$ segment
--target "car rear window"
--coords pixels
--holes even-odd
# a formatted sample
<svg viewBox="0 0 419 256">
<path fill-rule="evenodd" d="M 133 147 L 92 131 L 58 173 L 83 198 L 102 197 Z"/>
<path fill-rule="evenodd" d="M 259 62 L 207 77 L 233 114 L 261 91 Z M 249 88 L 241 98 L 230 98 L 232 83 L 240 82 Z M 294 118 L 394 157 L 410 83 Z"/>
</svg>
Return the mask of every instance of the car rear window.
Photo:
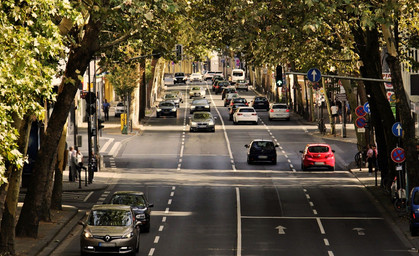
<svg viewBox="0 0 419 256">
<path fill-rule="evenodd" d="M 255 110 L 251 108 L 243 108 L 242 110 L 241 108 L 239 112 L 255 112 Z"/>
<path fill-rule="evenodd" d="M 287 106 L 285 105 L 273 105 L 273 109 L 287 109 Z"/>
<path fill-rule="evenodd" d="M 255 98 L 255 101 L 258 102 L 264 102 L 268 100 L 265 98 Z"/>
<path fill-rule="evenodd" d="M 308 149 L 309 152 L 314 153 L 324 153 L 329 152 L 329 148 L 326 146 L 310 146 Z"/>
<path fill-rule="evenodd" d="M 252 148 L 256 148 L 261 149 L 261 148 L 270 150 L 274 148 L 274 146 L 273 142 L 265 141 L 256 141 L 258 142 L 253 142 L 252 144 Z"/>
<path fill-rule="evenodd" d="M 175 76 L 184 76 L 184 73 L 175 73 Z"/>
<path fill-rule="evenodd" d="M 243 72 L 233 72 L 233 76 L 242 76 L 243 74 Z"/>
</svg>

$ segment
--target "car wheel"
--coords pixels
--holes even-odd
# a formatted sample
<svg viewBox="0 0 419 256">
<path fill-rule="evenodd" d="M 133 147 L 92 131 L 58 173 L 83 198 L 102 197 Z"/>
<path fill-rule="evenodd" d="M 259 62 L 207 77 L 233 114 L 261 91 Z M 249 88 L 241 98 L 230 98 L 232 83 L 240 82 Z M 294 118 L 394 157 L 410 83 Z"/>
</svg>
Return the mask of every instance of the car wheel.
<svg viewBox="0 0 419 256">
<path fill-rule="evenodd" d="M 409 227 L 411 235 L 412 236 L 416 236 L 417 233 L 415 228 L 414 228 L 412 224 L 411 223 Z"/>
<path fill-rule="evenodd" d="M 150 231 L 150 222 L 149 222 L 145 225 L 144 229 L 141 230 L 145 233 L 149 233 Z"/>
<path fill-rule="evenodd" d="M 193 114 L 193 111 L 190 111 L 190 114 Z"/>
<path fill-rule="evenodd" d="M 271 117 L 267 118 L 270 120 L 268 121 L 272 121 L 272 118 Z"/>
<path fill-rule="evenodd" d="M 291 121 L 290 120 L 289 116 L 288 118 L 286 118 L 287 121 Z"/>
<path fill-rule="evenodd" d="M 277 164 L 277 160 L 275 159 L 270 162 L 274 165 L 276 165 Z"/>
<path fill-rule="evenodd" d="M 177 118 L 177 111 L 174 115 L 175 118 Z"/>
<path fill-rule="evenodd" d="M 248 164 L 252 164 L 252 162 L 248 157 L 247 162 Z"/>
<path fill-rule="evenodd" d="M 258 121 L 256 121 L 255 120 L 254 125 L 258 125 Z"/>
<path fill-rule="evenodd" d="M 215 132 L 215 128 L 214 128 L 210 131 Z"/>
<path fill-rule="evenodd" d="M 230 115 L 229 120 L 229 121 L 233 121 L 233 119 Z"/>
<path fill-rule="evenodd" d="M 307 169 L 302 163 L 301 167 L 302 171 L 307 171 Z"/>
<path fill-rule="evenodd" d="M 233 124 L 237 125 L 238 123 L 238 122 L 233 120 Z"/>
<path fill-rule="evenodd" d="M 335 171 L 335 167 L 333 166 L 334 167 L 329 167 L 330 172 L 331 171 Z"/>
<path fill-rule="evenodd" d="M 160 116 L 160 114 L 156 114 L 156 117 L 159 118 Z"/>
</svg>

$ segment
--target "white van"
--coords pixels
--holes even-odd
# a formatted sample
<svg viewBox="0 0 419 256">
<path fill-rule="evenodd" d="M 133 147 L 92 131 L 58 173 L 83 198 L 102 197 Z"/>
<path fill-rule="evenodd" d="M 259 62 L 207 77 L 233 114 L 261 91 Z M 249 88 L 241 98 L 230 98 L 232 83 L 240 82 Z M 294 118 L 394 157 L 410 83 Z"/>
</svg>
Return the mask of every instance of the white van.
<svg viewBox="0 0 419 256">
<path fill-rule="evenodd" d="M 238 81 L 236 80 L 245 80 L 245 71 L 241 69 L 234 69 L 232 70 L 231 83 L 234 84 Z"/>
</svg>

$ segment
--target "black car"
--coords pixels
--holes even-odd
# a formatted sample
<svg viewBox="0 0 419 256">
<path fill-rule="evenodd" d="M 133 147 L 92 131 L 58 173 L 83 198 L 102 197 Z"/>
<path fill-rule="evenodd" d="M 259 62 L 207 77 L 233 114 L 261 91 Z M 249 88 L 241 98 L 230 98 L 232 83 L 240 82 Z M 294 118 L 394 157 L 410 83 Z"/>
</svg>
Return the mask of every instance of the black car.
<svg viewBox="0 0 419 256">
<path fill-rule="evenodd" d="M 215 93 L 216 88 L 216 86 L 215 88 L 217 82 L 219 81 L 223 81 L 225 79 L 221 76 L 214 76 L 212 79 L 212 91 L 214 91 Z"/>
<path fill-rule="evenodd" d="M 221 99 L 224 100 L 226 94 L 229 93 L 237 93 L 237 91 L 235 87 L 226 87 L 222 90 Z"/>
<path fill-rule="evenodd" d="M 138 221 L 141 221 L 141 231 L 149 232 L 150 228 L 150 219 L 151 209 L 149 209 L 155 205 L 148 202 L 143 192 L 137 191 L 118 191 L 113 194 L 110 200 L 110 204 L 117 204 L 130 205 L 135 215 L 135 219 Z"/>
<path fill-rule="evenodd" d="M 169 116 L 177 117 L 177 111 L 176 104 L 172 101 L 161 101 L 156 109 L 156 117 L 159 118 L 159 117 L 164 115 Z"/>
<path fill-rule="evenodd" d="M 175 73 L 174 78 L 174 84 L 181 83 L 186 84 L 186 81 L 187 79 L 184 73 L 182 72 L 177 72 L 179 73 Z"/>
<path fill-rule="evenodd" d="M 265 97 L 257 96 L 257 98 L 256 96 L 252 102 L 252 107 L 255 109 L 266 109 L 268 112 L 270 108 L 269 104 L 269 100 Z"/>
<path fill-rule="evenodd" d="M 254 162 L 269 162 L 273 164 L 277 164 L 277 156 L 276 147 L 278 147 L 278 145 L 276 144 L 271 140 L 256 139 L 251 142 L 250 145 L 245 144 L 247 145 L 244 146 L 248 149 L 247 156 L 247 163 L 250 164 Z"/>
<path fill-rule="evenodd" d="M 230 84 L 228 81 L 223 80 L 219 80 L 219 82 L 218 80 L 214 86 L 215 88 L 215 94 L 217 94 L 221 93 L 223 89 L 231 85 Z"/>
</svg>

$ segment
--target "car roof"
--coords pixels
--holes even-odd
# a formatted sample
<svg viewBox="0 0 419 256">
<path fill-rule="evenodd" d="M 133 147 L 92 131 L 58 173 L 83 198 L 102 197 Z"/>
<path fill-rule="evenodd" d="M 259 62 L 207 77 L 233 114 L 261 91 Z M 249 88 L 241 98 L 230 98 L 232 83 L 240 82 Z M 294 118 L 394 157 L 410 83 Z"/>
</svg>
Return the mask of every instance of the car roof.
<svg viewBox="0 0 419 256">
<path fill-rule="evenodd" d="M 237 109 L 253 109 L 254 111 L 254 108 L 252 107 L 247 107 L 249 106 L 245 107 L 240 107 Z"/>
<path fill-rule="evenodd" d="M 117 191 L 112 195 L 126 195 L 124 194 L 129 195 L 144 195 L 144 193 L 140 191 Z"/>
<path fill-rule="evenodd" d="M 250 142 L 273 142 L 273 140 L 267 139 L 255 139 Z"/>
<path fill-rule="evenodd" d="M 317 146 L 323 146 L 332 147 L 328 144 L 324 143 L 310 143 L 312 144 L 307 144 L 306 147 Z"/>
<path fill-rule="evenodd" d="M 103 204 L 101 205 L 94 205 L 92 208 L 92 210 L 124 210 L 131 211 L 131 207 L 127 205 L 113 204 Z"/>
</svg>

